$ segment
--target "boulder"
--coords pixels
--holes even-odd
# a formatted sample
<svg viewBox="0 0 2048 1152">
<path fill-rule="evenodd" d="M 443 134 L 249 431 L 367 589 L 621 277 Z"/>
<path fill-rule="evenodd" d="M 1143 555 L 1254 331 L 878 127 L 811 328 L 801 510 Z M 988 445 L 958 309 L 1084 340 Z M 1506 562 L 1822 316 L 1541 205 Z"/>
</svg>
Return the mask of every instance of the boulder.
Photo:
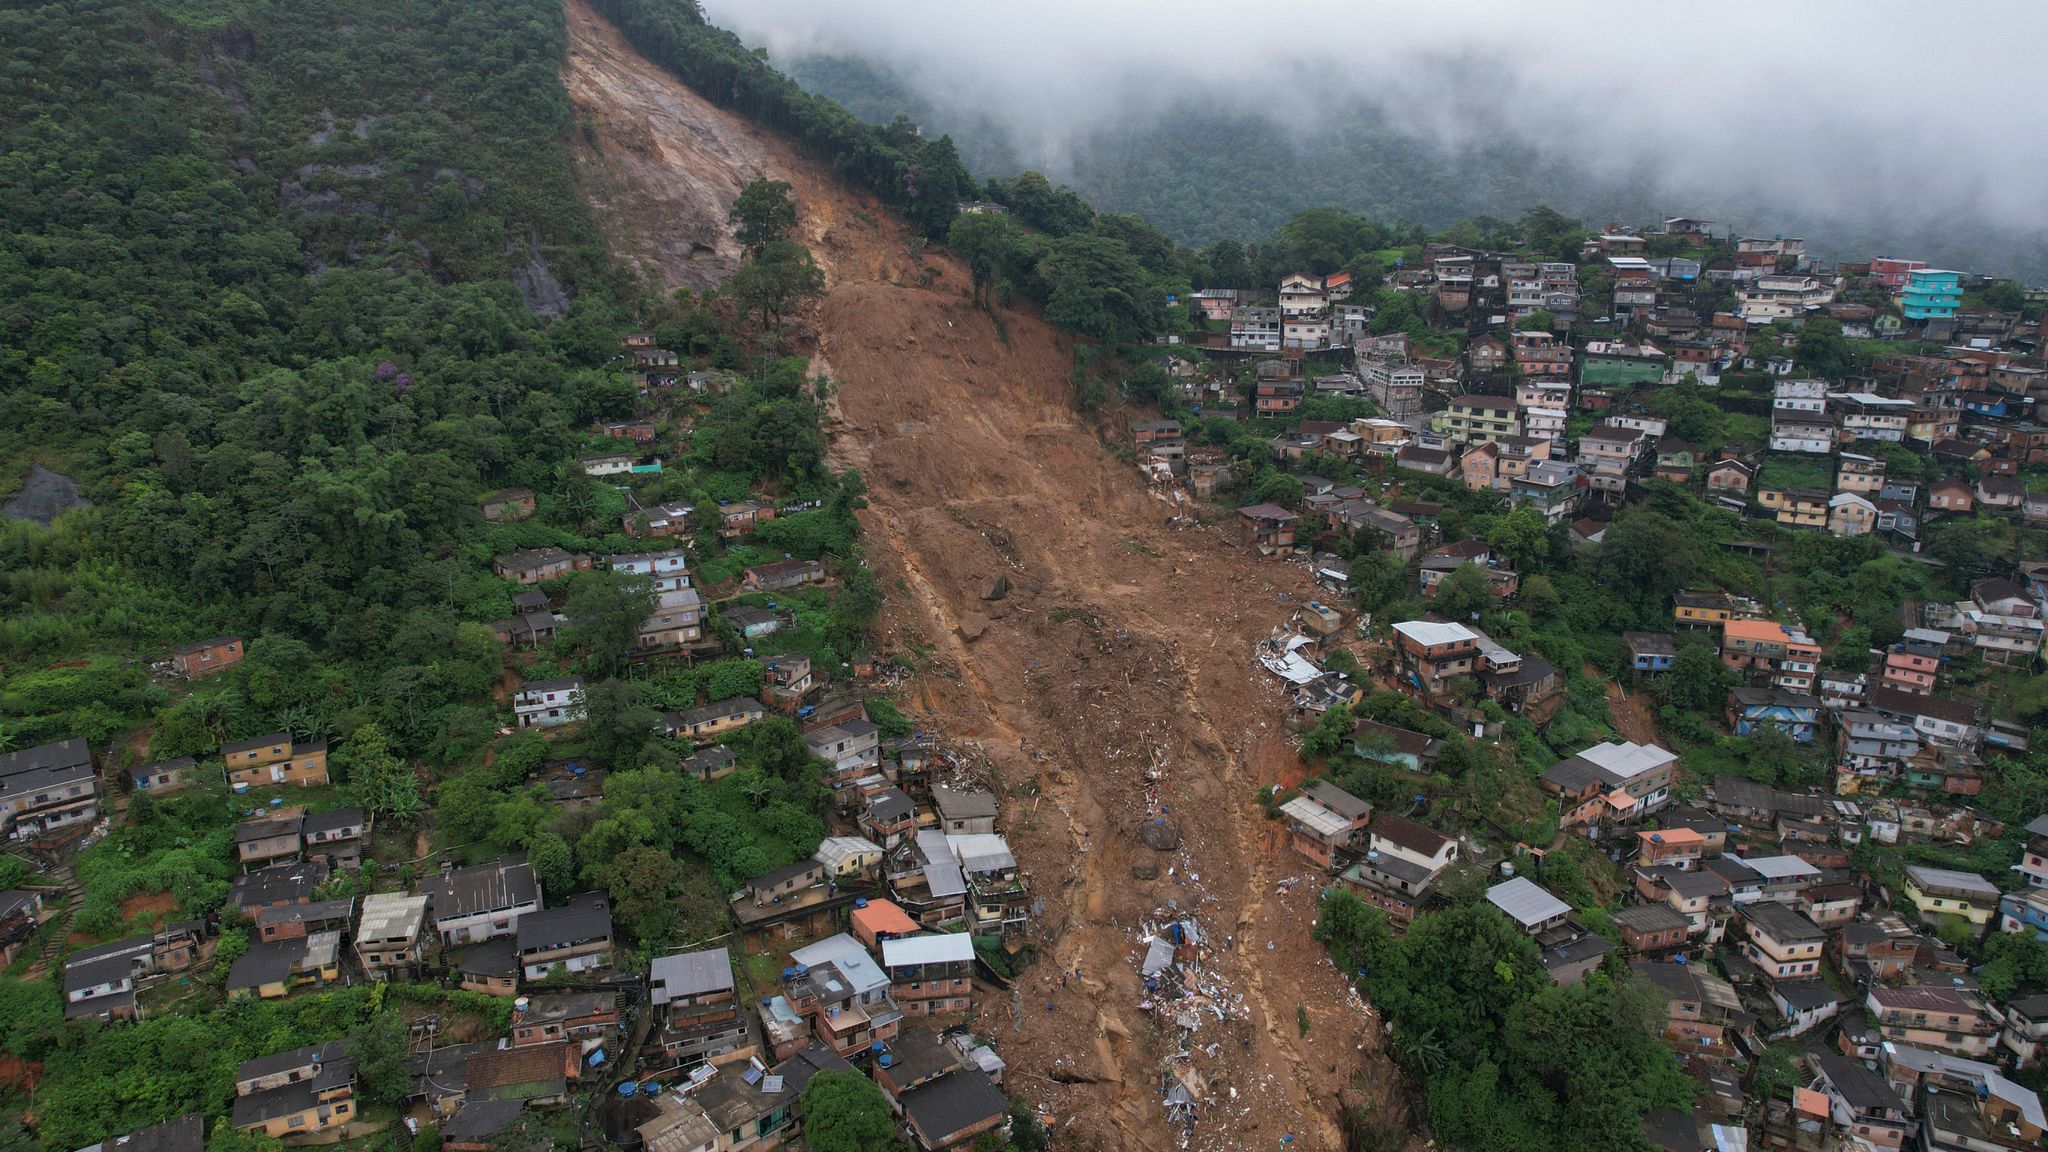
<svg viewBox="0 0 2048 1152">
<path fill-rule="evenodd" d="M 977 641 L 988 629 L 990 622 L 986 616 L 978 613 L 969 613 L 962 616 L 958 625 L 958 631 L 962 638 L 970 642 Z"/>
</svg>

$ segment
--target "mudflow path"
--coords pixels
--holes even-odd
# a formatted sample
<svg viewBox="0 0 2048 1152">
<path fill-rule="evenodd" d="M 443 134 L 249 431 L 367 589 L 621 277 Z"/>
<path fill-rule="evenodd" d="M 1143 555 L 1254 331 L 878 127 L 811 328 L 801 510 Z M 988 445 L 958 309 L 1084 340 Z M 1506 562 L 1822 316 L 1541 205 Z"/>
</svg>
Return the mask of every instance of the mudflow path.
<svg viewBox="0 0 2048 1152">
<path fill-rule="evenodd" d="M 1008 1062 L 1007 1089 L 1036 1103 L 1066 1148 L 1208 1148 L 1341 1147 L 1340 1094 L 1398 1122 L 1396 1078 L 1380 1051 L 1381 1028 L 1311 941 L 1316 883 L 1281 847 L 1279 825 L 1262 817 L 1257 789 L 1301 772 L 1279 723 L 1285 702 L 1250 651 L 1307 593 L 1296 568 L 1256 561 L 1216 526 L 1168 527 L 1168 508 L 1102 442 L 1069 395 L 1067 343 L 1033 316 L 973 308 L 965 269 L 949 257 L 916 254 L 905 231 L 775 137 L 713 106 L 640 57 L 581 0 L 571 0 L 565 86 L 596 139 L 579 154 L 579 175 L 615 250 L 664 287 L 712 283 L 737 260 L 723 221 L 738 189 L 763 176 L 795 185 L 805 237 L 827 272 L 828 294 L 815 319 L 813 362 L 838 384 L 832 442 L 836 464 L 860 468 L 871 490 L 864 522 L 869 559 L 887 591 L 886 642 L 917 665 L 907 706 L 936 733 L 984 759 L 1002 791 L 1005 829 L 1043 909 L 1033 928 L 1041 961 L 1020 978 L 1015 996 L 983 996 L 978 1021 Z M 1194 997 L 1150 1006 L 1138 969 L 1145 926 L 1191 913 L 1207 938 L 1189 971 Z M 1170 1120 L 1163 1104 L 1169 1076 L 1192 1091 L 1198 1106 L 1192 1127 Z M 1140 836 L 1160 819 L 1178 842 L 1161 851 Z M 1008 592 L 984 598 L 1000 577 Z"/>
</svg>

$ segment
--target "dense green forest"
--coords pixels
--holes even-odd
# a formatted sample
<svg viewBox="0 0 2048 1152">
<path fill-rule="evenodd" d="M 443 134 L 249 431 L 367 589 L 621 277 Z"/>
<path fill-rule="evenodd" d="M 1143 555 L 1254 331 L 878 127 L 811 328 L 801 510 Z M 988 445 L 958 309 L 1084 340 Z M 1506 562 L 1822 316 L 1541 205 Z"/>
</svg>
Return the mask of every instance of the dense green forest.
<svg viewBox="0 0 2048 1152">
<path fill-rule="evenodd" d="M 109 0 L 0 13 L 4 95 L 0 187 L 11 228 L 0 239 L 0 381 L 13 415 L 0 432 L 0 454 L 21 470 L 32 457 L 76 478 L 96 507 L 49 534 L 10 523 L 1 639 L 12 659 L 58 656 L 95 641 L 147 649 L 230 628 L 279 634 L 371 661 L 393 651 L 406 612 L 448 602 L 463 583 L 451 544 L 475 533 L 470 499 L 501 483 L 549 489 L 583 422 L 626 401 L 601 373 L 630 294 L 606 262 L 558 144 L 569 113 L 553 71 L 563 47 L 560 10 L 542 1 L 496 5 L 363 3 L 146 5 Z M 564 316 L 544 327 L 527 302 Z"/>
<path fill-rule="evenodd" d="M 0 749 L 86 737 L 111 781 L 138 758 L 213 757 L 223 742 L 275 730 L 334 740 L 333 785 L 230 797 L 217 769 L 185 795 L 130 797 L 125 818 L 73 861 L 81 903 L 54 925 L 53 951 L 146 930 L 160 917 L 217 913 L 236 873 L 231 829 L 253 804 L 363 805 L 379 819 L 370 868 L 333 878 L 323 896 L 356 896 L 416 879 L 415 836 L 462 860 L 525 852 L 552 899 L 586 888 L 610 892 L 619 928 L 641 950 L 706 934 L 732 885 L 815 850 L 831 798 L 794 722 L 778 716 L 736 738 L 737 770 L 710 785 L 672 770 L 689 749 L 654 735 L 658 712 L 760 691 L 764 655 L 800 651 L 830 670 L 865 649 L 882 596 L 854 541 L 860 479 L 826 469 L 818 403 L 828 385 L 779 352 L 783 315 L 819 290 L 810 256 L 778 231 L 761 232 L 726 301 L 652 299 L 612 263 L 574 186 L 565 139 L 576 129 L 556 74 L 565 46 L 562 11 L 550 0 L 496 4 L 96 2 L 0 11 L 0 348 L 5 490 L 37 464 L 75 480 L 86 502 L 49 525 L 0 520 Z M 403 1027 L 390 1005 L 447 997 L 432 985 L 320 994 L 277 1006 L 228 1002 L 222 986 L 251 929 L 228 915 L 211 965 L 155 993 L 141 1026 L 65 1020 L 60 982 L 34 975 L 43 934 L 0 977 L 0 1052 L 41 1069 L 31 1101 L 0 1085 L 9 1112 L 31 1107 L 42 1147 L 70 1149 L 190 1110 L 223 1113 L 237 1060 L 332 1036 L 355 1038 L 366 1101 L 382 1110 L 403 1094 Z M 834 586 L 782 596 L 785 630 L 724 660 L 623 665 L 651 596 L 644 583 L 599 569 L 548 585 L 567 623 L 539 652 L 507 653 L 488 623 L 512 615 L 512 586 L 491 571 L 492 557 L 541 546 L 600 555 L 645 549 L 621 530 L 630 497 L 697 505 L 692 566 L 700 580 L 733 585 L 742 567 L 791 554 L 828 560 Z M 593 423 L 648 412 L 620 358 L 619 335 L 640 325 L 730 383 L 659 407 L 668 467 L 625 490 L 586 477 L 576 456 L 616 446 Z M 588 677 L 590 722 L 569 742 L 506 734 L 505 679 L 560 670 Z M 151 673 L 172 647 L 223 631 L 248 639 L 240 666 L 190 686 Z M 601 805 L 553 806 L 535 775 L 566 755 L 610 768 Z M 801 505 L 742 543 L 719 539 L 715 505 L 753 494 Z M 520 523 L 486 523 L 477 498 L 513 485 L 534 490 L 538 511 Z M 451 1000 L 450 1009 L 504 1026 L 502 1006 Z M 0 856 L 0 888 L 30 878 L 22 859 Z M 214 1148 L 264 1147 L 219 1126 Z M 878 705 L 884 731 L 904 735 L 909 723 Z M 388 1032 L 400 1028 L 394 1082 Z"/>
</svg>

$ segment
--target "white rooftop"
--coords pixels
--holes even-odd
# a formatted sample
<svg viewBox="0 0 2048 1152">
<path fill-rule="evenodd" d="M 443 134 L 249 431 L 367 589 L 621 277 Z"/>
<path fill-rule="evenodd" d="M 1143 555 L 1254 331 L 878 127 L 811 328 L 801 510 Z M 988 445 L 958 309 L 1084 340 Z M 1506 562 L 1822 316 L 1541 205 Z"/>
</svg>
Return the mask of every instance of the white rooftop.
<svg viewBox="0 0 2048 1152">
<path fill-rule="evenodd" d="M 428 898 L 400 893 L 379 893 L 364 896 L 356 940 L 361 943 L 417 936 L 425 916 Z"/>
<path fill-rule="evenodd" d="M 1543 923 L 1570 912 L 1570 907 L 1526 877 L 1518 877 L 1488 889 L 1486 899 L 1525 928 Z"/>
<path fill-rule="evenodd" d="M 886 967 L 972 961 L 974 954 L 971 934 L 963 933 L 946 933 L 887 939 L 882 942 L 882 963 Z"/>
<path fill-rule="evenodd" d="M 1675 754 L 1655 745 L 1630 742 L 1606 742 L 1587 749 L 1577 754 L 1582 758 L 1604 769 L 1624 781 L 1669 764 L 1676 760 Z"/>
<path fill-rule="evenodd" d="M 663 1005 L 680 997 L 698 995 L 708 992 L 732 990 L 734 983 L 729 951 L 722 947 L 695 952 L 656 957 L 650 964 L 650 996 L 654 1004 Z"/>
<path fill-rule="evenodd" d="M 1327 838 L 1343 834 L 1351 826 L 1349 821 L 1304 794 L 1291 799 L 1280 807 L 1281 813 L 1297 821 L 1319 835 Z"/>
<path fill-rule="evenodd" d="M 1459 624 L 1422 621 L 1407 621 L 1394 624 L 1396 632 L 1425 647 L 1464 642 L 1476 642 L 1478 638 L 1471 630 Z"/>
<path fill-rule="evenodd" d="M 1818 877 L 1822 874 L 1821 870 L 1803 859 L 1792 855 L 1771 856 L 1747 858 L 1735 857 L 1767 880 L 1780 880 L 1804 877 Z"/>
<path fill-rule="evenodd" d="M 849 861 L 868 855 L 879 856 L 882 852 L 881 847 L 862 837 L 852 836 L 836 836 L 825 838 L 813 855 L 813 859 L 826 866 L 835 869 Z"/>
<path fill-rule="evenodd" d="M 996 834 L 947 835 L 949 847 L 963 869 L 970 872 L 991 871 L 1016 867 L 1016 862 L 1004 836 Z"/>
</svg>

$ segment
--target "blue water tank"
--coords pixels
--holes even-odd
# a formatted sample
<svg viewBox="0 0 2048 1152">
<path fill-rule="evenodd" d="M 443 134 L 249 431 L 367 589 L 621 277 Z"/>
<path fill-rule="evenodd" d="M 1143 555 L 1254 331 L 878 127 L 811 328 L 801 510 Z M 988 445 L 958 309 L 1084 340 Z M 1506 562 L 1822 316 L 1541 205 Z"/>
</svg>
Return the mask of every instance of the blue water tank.
<svg viewBox="0 0 2048 1152">
<path fill-rule="evenodd" d="M 782 972 L 783 979 L 787 980 L 797 976 L 797 970 L 793 967 L 785 967 Z"/>
<path fill-rule="evenodd" d="M 621 1097 L 628 1098 L 635 1096 L 638 1092 L 639 1085 L 634 1081 L 624 1081 L 618 1087 L 618 1092 Z"/>
<path fill-rule="evenodd" d="M 865 898 L 856 898 L 854 902 L 855 910 L 864 909 L 869 905 Z"/>
</svg>

